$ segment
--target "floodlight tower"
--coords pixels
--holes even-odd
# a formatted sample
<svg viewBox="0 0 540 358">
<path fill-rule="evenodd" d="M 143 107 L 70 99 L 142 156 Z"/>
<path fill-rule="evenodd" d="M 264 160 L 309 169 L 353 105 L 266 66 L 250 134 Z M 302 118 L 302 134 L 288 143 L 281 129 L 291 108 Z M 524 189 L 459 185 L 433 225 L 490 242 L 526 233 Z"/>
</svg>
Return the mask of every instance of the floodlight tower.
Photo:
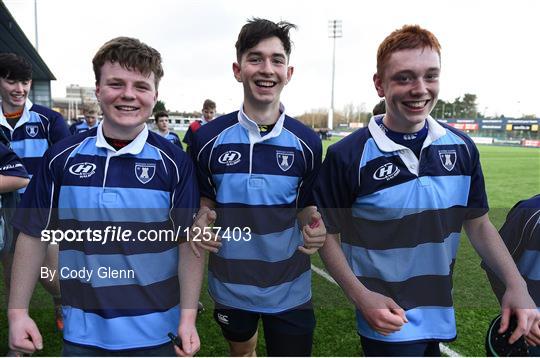
<svg viewBox="0 0 540 358">
<path fill-rule="evenodd" d="M 331 96 L 331 101 L 330 108 L 328 114 L 328 121 L 327 126 L 331 131 L 333 128 L 333 123 L 334 101 L 334 93 L 335 71 L 335 60 L 336 42 L 336 38 L 342 38 L 342 20 L 329 20 L 329 38 L 333 38 L 333 46 L 332 69 L 332 73 Z"/>
<path fill-rule="evenodd" d="M 37 51 L 39 51 L 38 32 L 38 19 L 37 0 L 34 0 L 34 15 L 35 39 L 35 46 Z"/>
</svg>

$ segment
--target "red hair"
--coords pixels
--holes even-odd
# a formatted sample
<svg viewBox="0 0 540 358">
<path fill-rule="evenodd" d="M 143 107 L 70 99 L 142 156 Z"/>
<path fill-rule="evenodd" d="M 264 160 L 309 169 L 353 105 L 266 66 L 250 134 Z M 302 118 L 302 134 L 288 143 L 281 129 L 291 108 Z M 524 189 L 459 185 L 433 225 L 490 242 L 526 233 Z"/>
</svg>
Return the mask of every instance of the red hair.
<svg viewBox="0 0 540 358">
<path fill-rule="evenodd" d="M 401 29 L 397 29 L 387 36 L 379 46 L 377 53 L 377 74 L 382 77 L 384 67 L 393 53 L 402 50 L 422 48 L 429 48 L 436 51 L 440 59 L 441 52 L 440 54 L 441 47 L 439 42 L 433 33 L 416 25 L 404 25 Z"/>
</svg>

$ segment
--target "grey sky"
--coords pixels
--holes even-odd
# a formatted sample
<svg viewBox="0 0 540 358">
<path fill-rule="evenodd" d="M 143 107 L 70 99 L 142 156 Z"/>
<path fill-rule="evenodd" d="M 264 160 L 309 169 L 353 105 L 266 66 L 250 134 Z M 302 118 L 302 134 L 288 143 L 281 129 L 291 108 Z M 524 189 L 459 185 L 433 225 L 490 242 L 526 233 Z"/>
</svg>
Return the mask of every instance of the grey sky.
<svg viewBox="0 0 540 358">
<path fill-rule="evenodd" d="M 434 32 L 442 46 L 441 99 L 450 100 L 467 92 L 477 94 L 480 113 L 512 115 L 533 114 L 540 116 L 539 84 L 540 80 L 540 55 L 538 17 L 540 6 L 537 0 L 490 1 L 456 0 L 418 0 L 312 1 L 276 0 L 269 1 L 239 0 L 38 0 L 39 51 L 57 78 L 53 85 L 53 97 L 65 97 L 65 86 L 72 83 L 90 87 L 94 83 L 91 60 L 97 49 L 106 41 L 117 36 L 130 36 L 138 38 L 160 51 L 164 60 L 165 76 L 160 86 L 160 98 L 173 110 L 200 110 L 204 99 L 211 98 L 217 102 L 219 113 L 237 109 L 242 100 L 242 87 L 233 78 L 231 66 L 235 58 L 234 44 L 239 30 L 247 18 L 254 16 L 293 22 L 300 27 L 292 33 L 294 45 L 290 63 L 295 67 L 293 78 L 282 95 L 282 100 L 291 116 L 312 109 L 329 107 L 330 97 L 332 41 L 328 37 L 328 20 L 339 19 L 343 21 L 343 38 L 337 40 L 336 63 L 335 102 L 338 109 L 349 103 L 364 107 L 369 111 L 378 100 L 372 82 L 377 47 L 387 34 L 404 24 L 416 23 Z M 34 42 L 33 0 L 3 0 L 30 40 Z"/>
</svg>

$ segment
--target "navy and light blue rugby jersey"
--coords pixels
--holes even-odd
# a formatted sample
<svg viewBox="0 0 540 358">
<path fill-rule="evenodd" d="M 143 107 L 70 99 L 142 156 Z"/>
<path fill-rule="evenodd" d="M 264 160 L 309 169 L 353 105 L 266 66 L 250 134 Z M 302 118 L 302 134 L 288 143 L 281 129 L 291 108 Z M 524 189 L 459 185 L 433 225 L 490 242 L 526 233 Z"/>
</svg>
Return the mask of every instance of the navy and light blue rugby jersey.
<svg viewBox="0 0 540 358">
<path fill-rule="evenodd" d="M 27 99 L 22 116 L 18 121 L 15 128 L 10 127 L 0 107 L 0 128 L 11 141 L 11 148 L 21 159 L 27 171 L 31 177 L 35 174 L 40 166 L 43 155 L 48 148 L 53 144 L 70 135 L 69 130 L 62 116 L 58 113 L 52 110 L 42 106 L 34 104 Z M 25 189 L 23 188 L 18 191 L 23 193 Z"/>
<path fill-rule="evenodd" d="M 162 135 L 159 131 L 156 131 L 156 133 L 162 136 L 170 142 L 175 145 L 183 149 L 182 144 L 178 135 L 174 132 L 169 131 L 166 135 Z"/>
<path fill-rule="evenodd" d="M 540 194 L 525 200 L 518 202 L 511 210 L 508 214 L 505 222 L 499 232 L 508 249 L 517 265 L 519 271 L 527 283 L 529 293 L 540 310 Z M 504 292 L 504 285 L 490 269 L 482 261 L 482 266 L 490 277 L 490 282 L 497 284 L 495 290 L 501 297 Z"/>
<path fill-rule="evenodd" d="M 258 126 L 241 111 L 232 113 L 215 119 L 197 131 L 191 153 L 197 168 L 201 196 L 211 199 L 217 203 L 217 221 L 214 226 L 222 227 L 222 246 L 217 254 L 210 254 L 209 269 L 209 292 L 218 304 L 256 312 L 275 313 L 296 307 L 311 300 L 311 275 L 309 257 L 296 249 L 304 243 L 296 216 L 299 210 L 314 203 L 311 189 L 321 163 L 321 141 L 315 133 L 298 121 L 285 115 L 282 107 L 282 114 L 271 132 L 261 137 Z M 251 240 L 245 241 L 226 237 L 225 228 L 231 229 L 249 227 L 251 231 Z M 245 231 L 243 238 L 248 238 Z"/>
<path fill-rule="evenodd" d="M 69 129 L 72 134 L 76 134 L 84 132 L 97 127 L 99 123 L 96 120 L 96 122 L 91 128 L 88 124 L 84 119 L 83 121 L 79 123 L 75 123 L 70 126 Z"/>
<path fill-rule="evenodd" d="M 101 124 L 97 128 L 69 138 L 54 146 L 46 153 L 41 169 L 32 180 L 18 210 L 13 225 L 21 231 L 33 237 L 42 237 L 42 229 L 81 230 L 91 229 L 104 235 L 108 226 L 133 231 L 126 241 L 64 241 L 60 243 L 59 270 L 93 270 L 93 276 L 81 278 L 60 277 L 65 327 L 63 333 L 64 339 L 70 342 L 113 350 L 120 350 L 156 346 L 168 342 L 167 333 L 176 331 L 179 320 L 178 241 L 139 239 L 135 233 L 147 233 L 151 230 L 182 230 L 192 224 L 193 216 L 197 211 L 199 198 L 193 164 L 188 156 L 163 138 L 145 128 L 129 145 L 117 151 L 105 141 Z M 100 267 L 118 270 L 128 274 L 118 278 L 97 277 Z"/>
<path fill-rule="evenodd" d="M 464 220 L 482 216 L 488 209 L 483 177 L 476 147 L 466 135 L 450 127 L 442 125 L 428 117 L 429 131 L 418 159 L 410 149 L 392 142 L 377 125 L 375 116 L 367 128 L 356 131 L 329 148 L 315 188 L 315 197 L 329 233 L 341 233 L 342 249 L 353 272 L 368 289 L 392 298 L 405 310 L 409 322 L 399 331 L 385 337 L 372 330 L 358 311 L 357 326 L 360 334 L 369 338 L 384 341 L 453 340 L 456 334 L 452 297 L 452 273 L 458 247 L 461 228 Z"/>
<path fill-rule="evenodd" d="M 0 143 L 0 175 L 9 176 L 15 176 L 17 177 L 28 178 L 28 174 L 22 162 L 18 156 L 9 148 L 5 144 Z"/>
</svg>

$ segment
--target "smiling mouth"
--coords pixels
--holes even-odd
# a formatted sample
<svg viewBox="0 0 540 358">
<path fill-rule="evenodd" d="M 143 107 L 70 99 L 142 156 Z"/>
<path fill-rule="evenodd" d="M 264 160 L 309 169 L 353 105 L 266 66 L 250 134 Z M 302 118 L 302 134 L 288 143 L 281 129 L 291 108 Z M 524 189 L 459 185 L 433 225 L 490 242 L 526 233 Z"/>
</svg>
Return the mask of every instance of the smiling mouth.
<svg viewBox="0 0 540 358">
<path fill-rule="evenodd" d="M 410 101 L 402 102 L 406 107 L 416 110 L 425 108 L 430 101 L 431 100 L 424 100 L 420 101 Z"/>
<path fill-rule="evenodd" d="M 274 87 L 277 83 L 273 81 L 263 80 L 258 80 L 260 81 L 255 81 L 255 84 L 259 87 L 266 88 L 270 88 Z"/>
<path fill-rule="evenodd" d="M 23 94 L 19 94 L 21 95 L 11 95 L 12 98 L 16 100 L 20 100 L 25 98 L 25 95 Z"/>
<path fill-rule="evenodd" d="M 140 108 L 137 107 L 129 106 L 115 106 L 116 109 L 120 111 L 126 111 L 131 112 L 136 111 Z"/>
</svg>

